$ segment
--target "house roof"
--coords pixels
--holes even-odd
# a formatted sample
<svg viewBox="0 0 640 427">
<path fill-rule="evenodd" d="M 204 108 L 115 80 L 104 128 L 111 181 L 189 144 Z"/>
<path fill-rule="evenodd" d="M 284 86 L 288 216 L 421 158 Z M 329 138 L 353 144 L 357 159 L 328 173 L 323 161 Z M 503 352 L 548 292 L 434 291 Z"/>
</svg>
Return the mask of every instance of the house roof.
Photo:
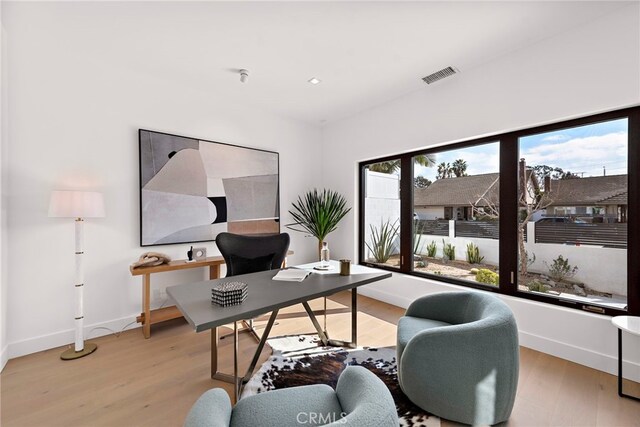
<svg viewBox="0 0 640 427">
<path fill-rule="evenodd" d="M 627 204 L 628 197 L 627 190 L 628 188 L 627 183 L 628 179 L 627 175 L 612 175 L 610 176 L 605 176 L 581 178 L 558 180 L 552 180 L 550 184 L 551 188 L 549 194 L 552 201 L 552 206 L 585 206 L 601 204 L 604 205 L 622 205 Z"/>
<path fill-rule="evenodd" d="M 452 178 L 438 179 L 426 188 L 414 190 L 414 206 L 464 206 L 477 205 L 482 206 L 488 204 L 482 199 L 498 204 L 499 186 L 499 173 L 491 173 L 478 175 Z"/>
</svg>

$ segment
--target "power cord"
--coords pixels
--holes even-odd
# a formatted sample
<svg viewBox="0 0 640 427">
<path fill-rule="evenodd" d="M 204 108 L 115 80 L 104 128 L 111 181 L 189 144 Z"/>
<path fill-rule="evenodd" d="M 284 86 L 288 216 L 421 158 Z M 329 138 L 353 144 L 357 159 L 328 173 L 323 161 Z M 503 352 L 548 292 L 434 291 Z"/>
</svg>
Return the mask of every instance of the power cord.
<svg viewBox="0 0 640 427">
<path fill-rule="evenodd" d="M 87 339 L 90 339 L 90 335 L 96 330 L 105 330 L 109 331 L 117 338 L 130 326 L 136 323 L 137 321 L 135 320 L 123 326 L 121 330 L 117 332 L 110 328 L 103 326 L 94 327 L 89 331 Z M 168 298 L 163 301 L 163 302 L 157 309 L 163 308 L 167 303 L 168 302 Z"/>
</svg>

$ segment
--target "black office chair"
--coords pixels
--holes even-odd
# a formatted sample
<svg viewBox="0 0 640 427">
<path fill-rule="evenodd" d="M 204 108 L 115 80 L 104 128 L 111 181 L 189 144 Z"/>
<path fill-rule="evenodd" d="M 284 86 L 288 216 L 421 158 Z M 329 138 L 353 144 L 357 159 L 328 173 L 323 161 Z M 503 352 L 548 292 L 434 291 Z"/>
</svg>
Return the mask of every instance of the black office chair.
<svg viewBox="0 0 640 427">
<path fill-rule="evenodd" d="M 225 260 L 227 271 L 226 277 L 268 270 L 281 268 L 286 256 L 290 242 L 289 234 L 285 233 L 271 235 L 251 236 L 241 235 L 223 232 L 218 234 L 216 238 L 216 243 L 221 253 Z"/>
<path fill-rule="evenodd" d="M 229 277 L 262 271 L 281 268 L 286 257 L 290 242 L 290 236 L 286 233 L 270 235 L 252 236 L 241 235 L 223 232 L 218 234 L 216 238 L 216 243 L 226 263 L 227 273 L 225 277 Z M 255 339 L 261 341 L 253 326 L 253 320 L 243 321 L 246 331 L 251 332 Z"/>
</svg>

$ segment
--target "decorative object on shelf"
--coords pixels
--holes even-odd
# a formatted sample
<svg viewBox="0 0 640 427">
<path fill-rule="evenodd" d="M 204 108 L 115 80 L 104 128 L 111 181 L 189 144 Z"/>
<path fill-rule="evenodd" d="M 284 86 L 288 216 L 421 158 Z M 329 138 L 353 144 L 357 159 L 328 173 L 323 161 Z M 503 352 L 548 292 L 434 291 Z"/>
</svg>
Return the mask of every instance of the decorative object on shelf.
<svg viewBox="0 0 640 427">
<path fill-rule="evenodd" d="M 316 189 L 308 192 L 303 196 L 299 196 L 297 201 L 292 204 L 293 209 L 288 211 L 293 217 L 295 222 L 285 226 L 292 230 L 310 234 L 318 240 L 318 260 L 321 255 L 322 245 L 327 235 L 337 229 L 338 224 L 351 209 L 346 207 L 346 200 L 342 195 L 337 192 L 325 189 L 320 192 Z"/>
<path fill-rule="evenodd" d="M 170 262 L 171 258 L 167 255 L 162 253 L 156 252 L 145 252 L 140 256 L 138 261 L 134 262 L 131 266 L 133 268 L 156 266 Z"/>
<path fill-rule="evenodd" d="M 195 260 L 202 260 L 206 259 L 207 255 L 207 249 L 203 247 L 201 247 L 193 249 L 193 256 Z"/>
<path fill-rule="evenodd" d="M 193 246 L 191 246 L 189 250 L 187 252 L 187 258 L 188 258 L 187 262 L 192 262 L 193 260 Z"/>
<path fill-rule="evenodd" d="M 182 243 L 189 244 L 206 241 L 213 241 L 220 232 L 229 232 L 237 234 L 274 234 L 280 232 L 279 192 L 279 154 L 274 152 L 139 129 L 140 167 L 140 246 Z"/>
<path fill-rule="evenodd" d="M 340 262 L 340 275 L 343 276 L 349 276 L 350 274 L 350 270 L 351 260 L 347 259 L 341 259 Z"/>
<path fill-rule="evenodd" d="M 53 191 L 51 195 L 48 216 L 60 218 L 75 218 L 75 281 L 74 285 L 76 302 L 75 307 L 75 338 L 74 347 L 62 352 L 61 359 L 66 360 L 71 360 L 83 357 L 94 352 L 97 348 L 96 343 L 84 342 L 83 331 L 84 324 L 83 301 L 84 275 L 83 261 L 84 251 L 83 245 L 84 241 L 84 235 L 83 226 L 85 218 L 103 218 L 105 214 L 103 195 L 99 192 L 83 191 Z"/>
<path fill-rule="evenodd" d="M 235 282 L 228 282 L 222 283 L 212 288 L 212 303 L 225 307 L 237 305 L 241 304 L 247 298 L 247 287 L 246 283 L 234 281 Z"/>
</svg>

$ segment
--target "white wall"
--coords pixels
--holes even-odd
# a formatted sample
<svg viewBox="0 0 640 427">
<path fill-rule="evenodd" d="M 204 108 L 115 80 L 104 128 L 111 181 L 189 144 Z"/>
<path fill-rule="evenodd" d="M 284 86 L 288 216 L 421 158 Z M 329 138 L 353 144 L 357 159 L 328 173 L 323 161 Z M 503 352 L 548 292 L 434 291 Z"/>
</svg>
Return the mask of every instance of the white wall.
<svg viewBox="0 0 640 427">
<path fill-rule="evenodd" d="M 5 7 L 3 19 L 7 30 L 8 113 L 11 118 L 8 136 L 11 150 L 8 154 L 7 212 L 9 232 L 8 272 L 10 303 L 7 314 L 11 322 L 8 329 L 9 358 L 73 342 L 73 220 L 47 218 L 49 195 L 53 189 L 88 188 L 104 192 L 107 214 L 105 219 L 87 220 L 85 228 L 86 253 L 85 321 L 87 333 L 100 324 L 119 330 L 141 312 L 141 279 L 130 277 L 128 267 L 146 248 L 139 248 L 138 143 L 137 129 L 144 128 L 277 151 L 280 155 L 282 223 L 292 222 L 288 210 L 296 196 L 320 183 L 320 163 L 304 159 L 319 159 L 320 129 L 247 107 L 233 98 L 220 98 L 217 94 L 191 90 L 178 80 L 158 81 L 152 72 L 140 74 L 121 61 L 115 62 L 102 59 L 111 33 L 119 29 L 92 22 L 90 15 L 84 22 L 70 21 L 63 24 L 48 18 L 45 8 L 13 3 Z M 309 262 L 315 258 L 316 244 L 299 233 L 292 232 L 293 263 Z M 151 280 L 157 289 L 184 281 L 203 280 L 204 270 L 161 274 Z M 175 258 L 185 258 L 188 245 L 174 245 L 154 248 Z M 215 254 L 215 243 L 204 243 L 210 253 Z M 97 329 L 91 337 L 106 333 Z"/>
<path fill-rule="evenodd" d="M 6 41 L 4 25 L 0 26 L 0 144 L 0 371 L 3 369 L 8 359 L 7 334 L 7 288 L 8 284 L 7 275 L 7 252 L 6 248 L 7 242 L 7 219 L 5 195 L 5 190 L 7 181 L 5 177 L 7 169 L 6 165 L 7 157 L 7 120 L 5 91 L 6 85 L 5 56 L 6 48 Z M 0 3 L 0 22 L 2 22 L 2 15 L 3 3 Z"/>
<path fill-rule="evenodd" d="M 637 3 L 616 11 L 596 21 L 472 69 L 462 69 L 460 74 L 384 105 L 328 125 L 323 130 L 324 152 L 342 154 L 325 158 L 323 178 L 326 186 L 343 193 L 352 204 L 357 202 L 357 165 L 360 161 L 439 144 L 551 122 L 640 103 L 640 11 Z M 520 330 L 522 344 L 613 373 L 616 361 L 616 332 L 607 317 L 511 298 L 503 297 L 515 312 Z M 417 296 L 456 287 L 396 274 L 392 279 L 364 288 L 361 292 L 404 307 Z M 357 258 L 357 226 L 354 220 L 341 226 L 340 240 L 334 237 L 333 250 L 336 255 Z M 626 345 L 625 356 L 629 363 L 625 375 L 640 380 L 640 342 Z"/>
</svg>

